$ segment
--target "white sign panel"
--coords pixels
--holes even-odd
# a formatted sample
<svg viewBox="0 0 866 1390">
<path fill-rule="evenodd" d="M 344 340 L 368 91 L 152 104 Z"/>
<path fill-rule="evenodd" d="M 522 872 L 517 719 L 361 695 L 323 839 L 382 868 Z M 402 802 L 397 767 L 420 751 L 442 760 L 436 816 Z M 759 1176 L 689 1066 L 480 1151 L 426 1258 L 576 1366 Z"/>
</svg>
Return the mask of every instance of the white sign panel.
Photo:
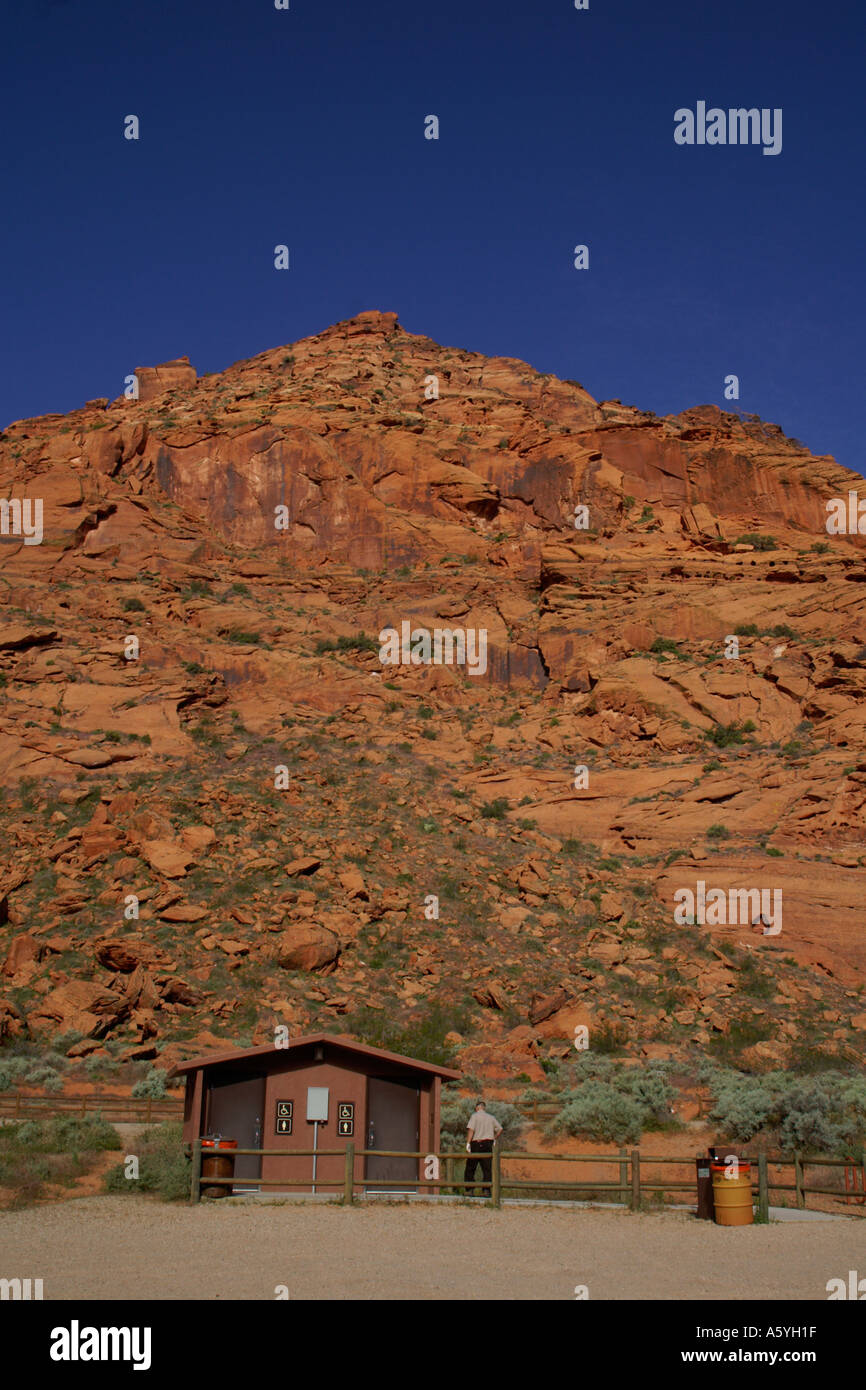
<svg viewBox="0 0 866 1390">
<path fill-rule="evenodd" d="M 328 1111 L 329 1089 L 322 1087 L 309 1087 L 307 1091 L 307 1110 L 306 1117 L 308 1121 L 328 1122 Z"/>
</svg>

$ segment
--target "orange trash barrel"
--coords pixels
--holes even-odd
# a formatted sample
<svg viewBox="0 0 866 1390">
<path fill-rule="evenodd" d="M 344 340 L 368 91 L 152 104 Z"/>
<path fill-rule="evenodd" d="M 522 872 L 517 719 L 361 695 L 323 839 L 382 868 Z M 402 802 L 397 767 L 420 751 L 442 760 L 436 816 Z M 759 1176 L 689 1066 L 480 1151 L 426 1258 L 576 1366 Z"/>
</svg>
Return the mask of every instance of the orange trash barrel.
<svg viewBox="0 0 866 1390">
<path fill-rule="evenodd" d="M 735 1176 L 728 1175 L 727 1165 L 719 1163 L 711 1164 L 715 1218 L 717 1224 L 729 1226 L 740 1226 L 752 1224 L 754 1220 L 750 1165 L 744 1162 L 739 1162 Z"/>
<path fill-rule="evenodd" d="M 201 1195 L 213 1198 L 225 1197 L 232 1194 L 232 1184 L 206 1186 L 206 1180 L 216 1178 L 232 1178 L 234 1173 L 235 1153 L 238 1141 L 220 1136 L 202 1137 Z"/>
</svg>

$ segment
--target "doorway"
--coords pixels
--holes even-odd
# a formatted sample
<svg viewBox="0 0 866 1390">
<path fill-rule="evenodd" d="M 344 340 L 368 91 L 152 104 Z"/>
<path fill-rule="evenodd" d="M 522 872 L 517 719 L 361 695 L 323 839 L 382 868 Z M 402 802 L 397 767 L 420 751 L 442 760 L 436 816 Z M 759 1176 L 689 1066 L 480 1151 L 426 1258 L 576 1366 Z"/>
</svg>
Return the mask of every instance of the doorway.
<svg viewBox="0 0 866 1390">
<path fill-rule="evenodd" d="M 413 1083 L 373 1077 L 368 1077 L 368 1094 L 366 1145 L 368 1149 L 419 1151 L 420 1090 Z M 370 1155 L 366 1159 L 365 1176 L 368 1191 L 417 1191 L 418 1159 L 411 1157 L 389 1157 Z"/>
<path fill-rule="evenodd" d="M 261 1148 L 265 1097 L 265 1076 L 251 1076 L 238 1080 L 214 1081 L 210 1083 L 207 1111 L 207 1132 L 236 1140 L 239 1148 Z M 238 1155 L 235 1160 L 234 1173 L 237 1185 L 243 1186 L 244 1179 L 261 1177 L 261 1157 L 254 1155 Z"/>
</svg>

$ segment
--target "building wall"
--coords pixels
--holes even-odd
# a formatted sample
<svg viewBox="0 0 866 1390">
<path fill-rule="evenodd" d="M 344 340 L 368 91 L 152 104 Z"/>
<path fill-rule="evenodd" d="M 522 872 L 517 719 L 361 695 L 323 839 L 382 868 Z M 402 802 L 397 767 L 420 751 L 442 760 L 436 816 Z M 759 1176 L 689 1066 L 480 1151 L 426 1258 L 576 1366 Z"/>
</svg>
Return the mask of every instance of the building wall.
<svg viewBox="0 0 866 1390">
<path fill-rule="evenodd" d="M 284 1190 L 299 1193 L 311 1191 L 312 1157 L 292 1157 L 299 1150 L 312 1150 L 314 1125 L 306 1120 L 307 1087 L 327 1087 L 329 1091 L 328 1122 L 318 1125 L 318 1150 L 338 1150 L 334 1157 L 318 1156 L 316 1191 L 335 1194 L 343 1190 L 345 1171 L 345 1147 L 352 1141 L 357 1151 L 366 1148 L 367 1124 L 367 1075 L 411 1079 L 419 1091 L 419 1146 L 423 1152 L 435 1152 L 439 1145 L 439 1105 L 440 1077 L 378 1062 L 368 1067 L 365 1059 L 325 1049 L 325 1060 L 317 1062 L 308 1054 L 293 1058 L 289 1052 L 282 1059 L 278 1051 L 268 1060 L 261 1148 L 281 1151 L 279 1156 L 262 1158 L 261 1178 L 269 1182 L 304 1184 Z M 204 1069 L 188 1074 L 184 1129 L 184 1140 L 191 1143 L 203 1130 L 206 1107 L 206 1083 Z M 354 1102 L 354 1134 L 342 1138 L 338 1133 L 338 1103 Z M 276 1133 L 277 1101 L 292 1101 L 292 1134 Z M 363 1187 L 365 1159 L 356 1155 L 354 1170 L 356 1188 Z M 423 1161 L 419 1161 L 419 1176 L 423 1178 Z M 272 1193 L 280 1188 L 264 1188 Z"/>
</svg>

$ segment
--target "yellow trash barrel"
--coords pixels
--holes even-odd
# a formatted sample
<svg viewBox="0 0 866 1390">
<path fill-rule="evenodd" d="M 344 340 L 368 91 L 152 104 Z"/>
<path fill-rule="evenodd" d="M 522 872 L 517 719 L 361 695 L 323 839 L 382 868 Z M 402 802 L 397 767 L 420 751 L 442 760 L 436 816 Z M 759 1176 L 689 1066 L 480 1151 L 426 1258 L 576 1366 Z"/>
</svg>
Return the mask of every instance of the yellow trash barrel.
<svg viewBox="0 0 866 1390">
<path fill-rule="evenodd" d="M 711 1165 L 715 1214 L 715 1220 L 717 1224 L 729 1226 L 740 1226 L 752 1224 L 754 1219 L 750 1169 L 749 1164 L 740 1162 L 736 1176 L 727 1176 L 725 1165 Z"/>
</svg>

